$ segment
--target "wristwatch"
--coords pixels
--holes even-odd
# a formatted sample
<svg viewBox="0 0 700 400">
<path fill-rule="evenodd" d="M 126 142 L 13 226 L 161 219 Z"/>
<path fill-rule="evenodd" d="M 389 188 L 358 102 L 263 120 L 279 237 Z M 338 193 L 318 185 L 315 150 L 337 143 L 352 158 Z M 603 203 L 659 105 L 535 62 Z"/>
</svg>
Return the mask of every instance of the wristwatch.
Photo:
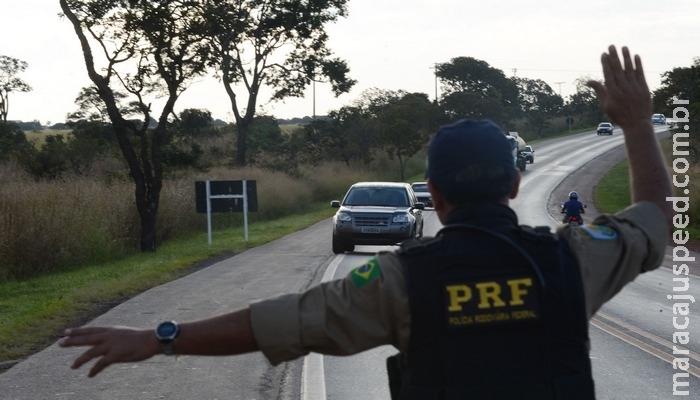
<svg viewBox="0 0 700 400">
<path fill-rule="evenodd" d="M 160 343 L 162 351 L 166 355 L 174 355 L 174 341 L 177 337 L 179 333 L 180 329 L 178 324 L 174 321 L 166 321 L 159 324 L 155 330 L 155 335 Z"/>
</svg>

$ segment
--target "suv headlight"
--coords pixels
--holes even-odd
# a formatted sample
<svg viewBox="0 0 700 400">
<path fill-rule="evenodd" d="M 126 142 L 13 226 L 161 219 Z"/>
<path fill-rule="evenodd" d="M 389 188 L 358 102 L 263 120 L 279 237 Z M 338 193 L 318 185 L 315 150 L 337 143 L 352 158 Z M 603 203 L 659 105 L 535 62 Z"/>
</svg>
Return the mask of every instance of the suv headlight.
<svg viewBox="0 0 700 400">
<path fill-rule="evenodd" d="M 337 219 L 338 221 L 349 222 L 352 220 L 351 214 L 346 212 L 341 212 L 337 214 Z"/>
<path fill-rule="evenodd" d="M 392 222 L 395 223 L 407 223 L 410 221 L 409 216 L 409 215 L 404 213 L 402 214 L 395 214 L 392 219 Z"/>
</svg>

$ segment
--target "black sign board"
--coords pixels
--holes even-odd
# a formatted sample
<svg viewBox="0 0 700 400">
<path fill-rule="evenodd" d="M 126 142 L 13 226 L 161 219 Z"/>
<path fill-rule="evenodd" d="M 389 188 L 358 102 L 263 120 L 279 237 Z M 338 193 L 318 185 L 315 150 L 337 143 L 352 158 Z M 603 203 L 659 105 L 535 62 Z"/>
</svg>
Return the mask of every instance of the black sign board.
<svg viewBox="0 0 700 400">
<path fill-rule="evenodd" d="M 243 181 L 209 181 L 210 189 L 210 196 L 225 195 L 243 195 Z M 243 212 L 243 197 L 239 198 L 211 198 L 211 212 Z M 206 181 L 195 181 L 196 209 L 196 213 L 207 213 L 207 204 Z M 248 208 L 249 213 L 258 211 L 256 184 L 256 180 L 246 180 Z"/>
</svg>

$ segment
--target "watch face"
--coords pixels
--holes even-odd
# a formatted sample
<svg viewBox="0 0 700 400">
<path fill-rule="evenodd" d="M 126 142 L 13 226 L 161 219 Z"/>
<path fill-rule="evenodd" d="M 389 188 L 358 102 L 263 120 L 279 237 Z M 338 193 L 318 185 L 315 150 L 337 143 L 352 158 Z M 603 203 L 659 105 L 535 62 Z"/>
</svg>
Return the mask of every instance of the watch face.
<svg viewBox="0 0 700 400">
<path fill-rule="evenodd" d="M 160 324 L 157 328 L 157 335 L 161 338 L 168 338 L 172 339 L 178 331 L 178 327 L 176 323 L 170 321 L 168 322 L 164 322 Z"/>
</svg>

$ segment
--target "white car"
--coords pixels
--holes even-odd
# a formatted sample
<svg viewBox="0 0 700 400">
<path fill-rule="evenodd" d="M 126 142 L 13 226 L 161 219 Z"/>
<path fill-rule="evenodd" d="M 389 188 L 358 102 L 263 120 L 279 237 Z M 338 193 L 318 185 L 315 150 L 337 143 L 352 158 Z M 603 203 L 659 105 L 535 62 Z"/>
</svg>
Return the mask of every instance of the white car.
<svg viewBox="0 0 700 400">
<path fill-rule="evenodd" d="M 652 122 L 654 125 L 659 124 L 663 125 L 666 124 L 666 119 L 664 115 L 662 114 L 653 114 L 652 117 Z"/>
</svg>

